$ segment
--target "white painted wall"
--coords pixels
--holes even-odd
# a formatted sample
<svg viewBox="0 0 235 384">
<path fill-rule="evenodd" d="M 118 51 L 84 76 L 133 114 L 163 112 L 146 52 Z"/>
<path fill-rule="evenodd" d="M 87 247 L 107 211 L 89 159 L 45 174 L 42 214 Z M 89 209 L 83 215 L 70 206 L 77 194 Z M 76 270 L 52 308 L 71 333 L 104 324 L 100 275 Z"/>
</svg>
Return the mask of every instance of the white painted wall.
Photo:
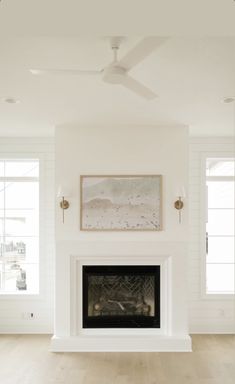
<svg viewBox="0 0 235 384">
<path fill-rule="evenodd" d="M 176 197 L 177 188 L 183 185 L 187 191 L 188 177 L 188 131 L 186 127 L 178 126 L 171 127 L 141 126 L 87 126 L 83 127 L 75 126 L 56 127 L 56 136 L 55 140 L 56 150 L 56 185 L 66 184 L 71 192 L 71 208 L 65 212 L 65 224 L 61 224 L 61 211 L 57 208 L 57 218 L 56 239 L 68 241 L 76 239 L 80 241 L 115 240 L 141 241 L 145 240 L 158 241 L 186 241 L 188 237 L 187 204 L 184 212 L 183 224 L 178 226 L 178 216 L 176 210 L 171 208 Z M 79 177 L 83 174 L 109 174 L 163 174 L 163 231 L 157 233 L 153 232 L 138 233 L 134 232 L 112 232 L 108 234 L 103 232 L 79 232 Z"/>
<path fill-rule="evenodd" d="M 171 128 L 141 127 L 117 128 L 113 133 L 113 127 L 103 128 L 99 127 L 58 127 L 56 135 L 57 184 L 66 182 L 71 188 L 72 195 L 70 199 L 71 207 L 65 214 L 65 224 L 61 225 L 61 211 L 57 208 L 57 247 L 61 249 L 71 249 L 71 240 L 85 254 L 91 252 L 91 247 L 101 254 L 103 248 L 102 244 L 108 240 L 108 248 L 115 240 L 115 247 L 122 242 L 121 252 L 125 254 L 125 243 L 131 253 L 138 248 L 139 255 L 151 241 L 151 254 L 158 242 L 187 240 L 187 210 L 189 206 L 190 228 L 190 238 L 188 268 L 189 294 L 188 300 L 190 332 L 229 332 L 234 331 L 235 304 L 233 300 L 204 300 L 201 295 L 200 215 L 201 203 L 200 198 L 201 162 L 201 155 L 206 152 L 227 151 L 234 151 L 234 141 L 229 138 L 190 138 L 190 185 L 184 213 L 184 224 L 179 226 L 177 220 L 177 214 L 172 208 L 175 187 L 180 183 L 187 186 L 187 136 L 186 129 L 178 127 Z M 164 177 L 164 231 L 157 233 L 80 233 L 79 228 L 79 175 L 87 173 L 162 173 Z M 45 171 L 44 176 L 45 204 L 44 208 L 45 218 L 45 252 L 42 256 L 42 277 L 44 288 L 43 296 L 37 299 L 23 298 L 13 299 L 0 296 L 0 332 L 53 332 L 54 256 L 54 140 L 39 138 L 28 139 L 16 138 L 0 138 L 0 153 L 8 155 L 17 153 L 34 154 L 40 154 L 44 159 Z M 34 321 L 22 320 L 21 312 L 33 312 L 37 315 Z M 61 277 L 63 281 L 67 266 L 65 258 L 64 263 L 60 263 Z M 59 293 L 63 301 L 66 289 L 62 284 Z M 66 241 L 70 241 L 70 246 L 66 245 Z"/>
<path fill-rule="evenodd" d="M 62 213 L 57 203 L 56 218 L 56 312 L 55 335 L 65 337 L 70 335 L 70 255 L 79 255 L 105 254 L 113 252 L 117 255 L 119 251 L 123 255 L 133 253 L 145 255 L 157 253 L 167 245 L 168 253 L 175 255 L 172 271 L 172 295 L 174 304 L 170 307 L 174 334 L 187 334 L 188 330 L 187 317 L 187 290 L 186 285 L 187 263 L 188 221 L 188 204 L 186 199 L 182 225 L 178 221 L 178 214 L 173 205 L 176 198 L 176 191 L 178 187 L 183 185 L 187 192 L 188 180 L 188 131 L 186 127 L 180 126 L 166 127 L 144 126 L 60 126 L 56 128 L 55 148 L 56 158 L 56 185 L 66 185 L 71 191 L 69 199 L 71 206 L 65 213 L 65 224 L 62 223 Z M 79 177 L 83 174 L 159 174 L 163 175 L 163 232 L 80 232 L 79 227 Z"/>
<path fill-rule="evenodd" d="M 203 212 L 202 213 L 203 205 L 201 191 L 202 172 L 201 161 L 202 157 L 206 154 L 224 153 L 234 153 L 234 138 L 190 138 L 190 167 L 189 202 L 190 234 L 189 261 L 189 269 L 188 273 L 189 289 L 190 294 L 189 299 L 189 321 L 191 333 L 228 333 L 235 332 L 235 303 L 234 298 L 220 300 L 211 298 L 207 299 L 203 298 L 201 279 L 202 279 L 202 266 L 203 256 L 201 250 L 201 242 L 205 240 L 201 232 Z"/>
<path fill-rule="evenodd" d="M 0 155 L 9 157 L 13 154 L 14 158 L 17 154 L 35 157 L 40 156 L 42 163 L 42 208 L 40 213 L 42 228 L 42 251 L 40 255 L 40 267 L 41 280 L 40 296 L 35 295 L 26 297 L 22 295 L 0 295 L 0 333 L 53 333 L 54 297 L 54 197 L 54 139 L 42 138 L 0 138 Z M 33 320 L 22 319 L 22 313 L 33 312 L 35 316 Z"/>
<path fill-rule="evenodd" d="M 201 154 L 206 152 L 229 151 L 234 150 L 234 141 L 229 138 L 190 138 L 190 186 L 184 214 L 184 224 L 179 226 L 177 220 L 177 214 L 172 208 L 175 187 L 179 184 L 187 185 L 187 143 L 187 130 L 179 127 L 126 127 L 120 128 L 106 127 L 58 127 L 56 132 L 57 184 L 66 182 L 71 188 L 72 195 L 70 199 L 71 207 L 65 214 L 65 224 L 61 225 L 61 211 L 57 208 L 57 246 L 63 245 L 62 249 L 67 249 L 66 242 L 72 240 L 84 253 L 90 253 L 90 244 L 101 253 L 102 249 L 102 243 L 115 241 L 115 246 L 122 241 L 122 253 L 125 253 L 125 243 L 132 252 L 138 248 L 138 253 L 143 252 L 144 247 L 151 241 L 151 254 L 159 241 L 187 241 L 187 206 L 189 206 L 190 222 L 190 239 L 188 269 L 189 293 L 188 303 L 190 332 L 230 332 L 234 330 L 235 304 L 233 300 L 204 300 L 201 295 L 200 215 L 201 204 L 200 197 L 200 191 L 201 169 L 200 164 Z M 79 175 L 86 173 L 162 173 L 164 177 L 164 231 L 157 233 L 80 233 L 79 228 Z M 0 138 L 0 153 L 8 155 L 17 153 L 34 154 L 40 154 L 44 159 L 45 172 L 44 177 L 45 205 L 43 209 L 45 214 L 45 252 L 42 256 L 42 279 L 44 287 L 43 297 L 37 299 L 23 298 L 13 299 L 0 296 L 0 332 L 53 332 L 54 256 L 54 140 L 39 138 Z M 37 315 L 34 321 L 22 320 L 21 312 L 33 312 Z M 64 287 L 61 287 L 60 293 L 63 301 Z M 61 274 L 66 273 L 62 262 L 61 267 Z"/>
</svg>

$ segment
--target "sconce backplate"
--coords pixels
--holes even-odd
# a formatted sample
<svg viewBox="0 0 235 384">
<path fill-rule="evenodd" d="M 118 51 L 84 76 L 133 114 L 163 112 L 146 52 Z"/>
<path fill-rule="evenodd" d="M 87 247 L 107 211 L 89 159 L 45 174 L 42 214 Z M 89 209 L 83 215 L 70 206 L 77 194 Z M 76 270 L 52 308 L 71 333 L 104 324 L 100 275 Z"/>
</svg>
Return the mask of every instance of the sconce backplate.
<svg viewBox="0 0 235 384">
<path fill-rule="evenodd" d="M 68 201 L 63 199 L 60 203 L 60 207 L 65 210 L 66 209 L 70 208 L 69 207 L 69 202 Z"/>
<path fill-rule="evenodd" d="M 176 202 L 175 200 L 174 206 L 177 210 L 181 210 L 183 208 L 184 204 L 182 200 L 177 200 Z"/>
</svg>

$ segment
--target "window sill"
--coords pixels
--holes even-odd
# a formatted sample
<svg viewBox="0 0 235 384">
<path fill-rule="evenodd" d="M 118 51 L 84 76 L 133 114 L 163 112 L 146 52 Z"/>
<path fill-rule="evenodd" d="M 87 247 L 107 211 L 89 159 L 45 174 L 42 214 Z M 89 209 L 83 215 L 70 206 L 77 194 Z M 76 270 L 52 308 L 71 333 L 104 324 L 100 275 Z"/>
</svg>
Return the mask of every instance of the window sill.
<svg viewBox="0 0 235 384">
<path fill-rule="evenodd" d="M 204 300 L 213 301 L 217 300 L 216 301 L 222 300 L 223 301 L 234 301 L 235 295 L 235 293 L 227 294 L 207 294 L 205 293 L 201 295 L 201 299 Z"/>
<path fill-rule="evenodd" d="M 43 298 L 42 294 L 38 293 L 9 293 L 3 292 L 5 293 L 0 293 L 0 300 L 21 300 L 42 300 Z"/>
</svg>

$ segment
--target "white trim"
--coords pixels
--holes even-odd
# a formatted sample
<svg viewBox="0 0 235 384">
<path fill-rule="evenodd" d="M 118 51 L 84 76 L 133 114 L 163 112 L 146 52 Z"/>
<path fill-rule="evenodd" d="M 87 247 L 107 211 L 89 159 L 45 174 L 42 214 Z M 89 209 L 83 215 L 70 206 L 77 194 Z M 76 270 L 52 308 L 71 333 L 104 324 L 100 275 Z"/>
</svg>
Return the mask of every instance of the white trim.
<svg viewBox="0 0 235 384">
<path fill-rule="evenodd" d="M 199 144 L 201 148 L 202 145 L 220 144 L 218 145 L 225 144 L 233 144 L 234 146 L 234 136 L 230 136 L 218 136 L 217 137 L 213 136 L 190 136 L 189 139 L 190 144 Z M 204 150 L 203 152 L 205 152 Z"/>
<path fill-rule="evenodd" d="M 40 152 L 31 151 L 33 152 L 28 152 L 24 151 L 20 152 L 13 152 L 9 151 L 3 152 L 1 148 L 0 156 L 0 160 L 13 160 L 11 159 L 18 160 L 28 160 L 26 159 L 32 160 L 36 160 L 41 159 L 39 158 L 45 155 L 39 151 Z"/>
<path fill-rule="evenodd" d="M 103 256 L 98 258 L 95 256 L 70 256 L 70 262 L 71 304 L 71 318 L 70 333 L 75 336 L 84 335 L 119 334 L 147 335 L 152 334 L 156 335 L 157 334 L 166 335 L 171 333 L 170 315 L 168 310 L 169 306 L 169 293 L 171 289 L 168 285 L 171 285 L 170 270 L 170 255 L 162 256 L 143 256 L 129 255 L 127 256 Z M 159 265 L 161 268 L 161 297 L 160 301 L 161 305 L 161 320 L 160 318 L 161 328 L 141 329 L 123 329 L 83 329 L 82 324 L 82 265 L 115 265 Z"/>
<path fill-rule="evenodd" d="M 206 180 L 209 181 L 216 181 L 214 182 L 221 181 L 226 181 L 233 182 L 235 179 L 235 177 L 233 176 L 206 176 Z"/>
<path fill-rule="evenodd" d="M 216 300 L 220 299 L 233 301 L 234 299 L 235 293 L 227 294 L 220 294 L 206 293 L 206 244 L 205 240 L 206 232 L 206 226 L 208 211 L 207 204 L 208 206 L 206 191 L 206 183 L 207 179 L 213 180 L 214 179 L 219 180 L 220 177 L 206 176 L 206 158 L 234 158 L 234 153 L 230 152 L 224 152 L 216 151 L 218 152 L 210 151 L 201 152 L 200 157 L 201 167 L 200 165 L 201 173 L 200 198 L 201 202 L 200 211 L 201 226 L 200 227 L 200 247 L 201 269 L 201 299 L 210 301 L 211 300 Z M 225 179 L 234 180 L 233 175 L 228 177 L 221 177 L 221 179 Z"/>
<path fill-rule="evenodd" d="M 0 182 L 28 182 L 39 181 L 39 177 L 22 177 L 18 176 L 20 177 L 0 177 Z"/>
<path fill-rule="evenodd" d="M 133 352 L 189 352 L 192 350 L 190 336 L 186 334 L 172 335 L 172 314 L 170 309 L 172 305 L 172 299 L 171 295 L 172 287 L 171 264 L 171 257 L 169 254 L 149 255 L 125 255 L 121 254 L 117 255 L 85 255 L 70 255 L 70 328 L 68 336 L 62 336 L 54 335 L 51 340 L 51 351 L 56 352 L 110 352 L 114 351 Z M 117 328 L 107 329 L 82 329 L 82 265 L 161 265 L 161 328 L 156 328 L 146 329 L 142 328 L 134 329 Z"/>
<path fill-rule="evenodd" d="M 52 336 L 50 350 L 52 352 L 192 352 L 191 340 L 191 336 L 159 336 L 155 337 L 151 336 L 141 335 L 137 338 L 130 335 L 105 336 L 105 335 L 98 337 L 89 336 L 89 337 L 83 335 L 78 337 L 62 337 Z"/>
</svg>

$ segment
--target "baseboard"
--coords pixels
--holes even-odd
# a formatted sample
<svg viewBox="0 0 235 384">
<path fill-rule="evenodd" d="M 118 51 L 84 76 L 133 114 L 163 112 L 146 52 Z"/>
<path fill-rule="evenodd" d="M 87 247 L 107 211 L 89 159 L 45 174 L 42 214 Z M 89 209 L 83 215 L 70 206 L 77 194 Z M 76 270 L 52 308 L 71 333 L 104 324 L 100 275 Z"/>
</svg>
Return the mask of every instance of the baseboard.
<svg viewBox="0 0 235 384">
<path fill-rule="evenodd" d="M 214 324 L 210 322 L 206 323 L 205 322 L 201 324 L 200 323 L 196 324 L 191 324 L 190 326 L 189 333 L 192 334 L 234 334 L 235 332 L 235 323 L 233 322 L 225 324 L 214 323 Z"/>
<path fill-rule="evenodd" d="M 47 325 L 33 324 L 19 325 L 12 324 L 8 325 L 0 325 L 0 334 L 53 334 L 53 326 Z"/>
<path fill-rule="evenodd" d="M 211 332 L 213 331 L 207 332 L 209 331 L 194 331 L 190 332 L 190 335 L 198 335 L 196 334 L 201 335 L 199 334 L 204 335 L 234 335 L 235 333 L 234 329 L 233 331 L 215 331 Z"/>
</svg>

